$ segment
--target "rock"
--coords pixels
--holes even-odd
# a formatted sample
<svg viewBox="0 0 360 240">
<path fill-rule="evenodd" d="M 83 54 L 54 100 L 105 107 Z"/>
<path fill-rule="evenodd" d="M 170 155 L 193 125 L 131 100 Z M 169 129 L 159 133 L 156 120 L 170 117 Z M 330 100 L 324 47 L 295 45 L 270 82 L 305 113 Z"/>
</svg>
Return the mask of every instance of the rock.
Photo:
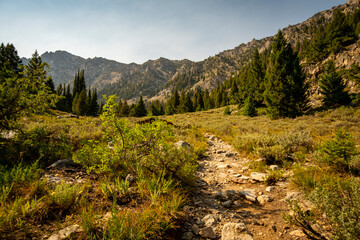
<svg viewBox="0 0 360 240">
<path fill-rule="evenodd" d="M 270 192 L 274 190 L 276 188 L 273 186 L 270 186 L 266 187 L 265 191 L 266 189 L 266 192 Z"/>
<path fill-rule="evenodd" d="M 75 224 L 67 227 L 61 230 L 56 234 L 54 234 L 47 239 L 50 240 L 63 240 L 71 237 L 71 235 L 75 233 L 82 232 L 83 230 L 79 225 Z"/>
<path fill-rule="evenodd" d="M 228 164 L 218 164 L 217 167 L 219 169 L 223 169 L 230 168 L 232 167 Z"/>
<path fill-rule="evenodd" d="M 226 196 L 221 192 L 223 191 L 219 191 L 214 194 L 215 199 L 222 201 L 226 200 Z"/>
<path fill-rule="evenodd" d="M 280 170 L 281 168 L 277 165 L 270 165 L 269 169 L 270 167 L 270 170 Z"/>
<path fill-rule="evenodd" d="M 235 153 L 233 153 L 229 152 L 231 153 L 226 153 L 225 156 L 227 157 L 231 157 L 235 156 Z"/>
<path fill-rule="evenodd" d="M 270 196 L 266 195 L 262 195 L 257 197 L 257 202 L 258 200 L 259 204 L 264 205 L 268 202 L 271 202 L 272 200 L 272 198 Z"/>
<path fill-rule="evenodd" d="M 246 172 L 245 171 L 249 170 L 249 167 L 244 167 L 243 166 L 242 171 Z"/>
<path fill-rule="evenodd" d="M 243 180 L 249 180 L 250 178 L 250 177 L 242 175 L 240 178 Z"/>
<path fill-rule="evenodd" d="M 298 198 L 301 194 L 300 192 L 287 192 L 287 194 L 285 198 L 280 201 L 294 200 Z"/>
<path fill-rule="evenodd" d="M 214 135 L 207 133 L 206 133 L 205 132 L 204 137 L 209 139 Z"/>
<path fill-rule="evenodd" d="M 207 144 L 210 146 L 215 146 L 215 144 L 213 142 L 209 141 L 207 141 Z"/>
<path fill-rule="evenodd" d="M 221 239 L 224 240 L 253 240 L 252 236 L 249 234 L 246 225 L 243 223 L 227 223 L 223 226 L 222 231 L 222 235 Z"/>
<path fill-rule="evenodd" d="M 63 169 L 70 168 L 79 167 L 80 165 L 76 163 L 71 159 L 62 159 L 64 160 L 59 160 L 47 167 L 47 169 Z"/>
<path fill-rule="evenodd" d="M 254 190 L 250 189 L 245 189 L 247 190 L 241 191 L 239 192 L 240 196 L 241 196 L 248 200 L 252 202 L 256 202 L 257 200 L 257 198 Z"/>
<path fill-rule="evenodd" d="M 133 174 L 128 174 L 125 179 L 129 184 L 130 185 L 136 181 L 136 176 L 132 175 Z"/>
<path fill-rule="evenodd" d="M 261 182 L 264 182 L 268 175 L 267 173 L 253 172 L 252 171 L 251 175 L 250 175 L 253 180 Z"/>
<path fill-rule="evenodd" d="M 174 142 L 174 146 L 178 148 L 178 149 L 183 148 L 192 148 L 190 144 L 184 141 L 179 141 L 175 143 Z"/>
<path fill-rule="evenodd" d="M 300 230 L 295 230 L 289 233 L 291 236 L 299 237 L 303 237 L 306 235 Z"/>
<path fill-rule="evenodd" d="M 193 232 L 195 235 L 199 235 L 200 231 L 199 227 L 197 225 L 193 225 L 191 228 Z"/>
<path fill-rule="evenodd" d="M 59 115 L 58 117 L 57 115 L 57 119 L 62 119 L 63 117 Z"/>
<path fill-rule="evenodd" d="M 217 237 L 212 228 L 210 227 L 206 227 L 202 229 L 201 229 L 200 233 L 201 237 L 211 239 L 215 239 Z"/>
<path fill-rule="evenodd" d="M 191 232 L 185 232 L 181 238 L 183 240 L 191 240 L 193 237 L 193 233 Z"/>
<path fill-rule="evenodd" d="M 232 206 L 233 202 L 232 200 L 229 200 L 222 203 L 222 205 L 226 208 L 230 208 Z"/>
<path fill-rule="evenodd" d="M 222 154 L 227 152 L 223 150 L 219 150 L 218 149 L 217 154 Z"/>
<path fill-rule="evenodd" d="M 211 227 L 216 225 L 217 223 L 217 219 L 216 215 L 210 214 L 206 215 L 202 220 L 203 221 L 205 226 L 207 227 Z"/>
<path fill-rule="evenodd" d="M 230 200 L 236 200 L 238 197 L 238 193 L 234 190 L 226 190 L 225 193 L 226 198 Z"/>
</svg>

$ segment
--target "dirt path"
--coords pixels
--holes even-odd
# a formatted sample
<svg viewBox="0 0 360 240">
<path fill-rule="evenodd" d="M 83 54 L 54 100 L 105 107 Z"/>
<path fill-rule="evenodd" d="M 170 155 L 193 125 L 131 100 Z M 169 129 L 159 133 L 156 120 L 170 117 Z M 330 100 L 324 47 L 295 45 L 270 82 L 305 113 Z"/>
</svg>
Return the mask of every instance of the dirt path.
<svg viewBox="0 0 360 240">
<path fill-rule="evenodd" d="M 185 207 L 185 211 L 188 213 L 189 217 L 188 221 L 185 225 L 182 239 L 221 239 L 225 240 L 236 239 L 264 239 L 268 240 L 275 239 L 306 239 L 301 232 L 285 223 L 281 216 L 282 211 L 287 211 L 288 207 L 284 198 L 295 196 L 299 194 L 290 189 L 289 181 L 279 182 L 273 187 L 266 186 L 261 178 L 257 181 L 253 179 L 262 174 L 250 173 L 247 167 L 248 160 L 241 158 L 237 152 L 228 144 L 210 134 L 204 135 L 208 140 L 209 147 L 207 153 L 208 158 L 202 159 L 199 163 L 197 190 L 191 195 L 191 203 Z"/>
</svg>

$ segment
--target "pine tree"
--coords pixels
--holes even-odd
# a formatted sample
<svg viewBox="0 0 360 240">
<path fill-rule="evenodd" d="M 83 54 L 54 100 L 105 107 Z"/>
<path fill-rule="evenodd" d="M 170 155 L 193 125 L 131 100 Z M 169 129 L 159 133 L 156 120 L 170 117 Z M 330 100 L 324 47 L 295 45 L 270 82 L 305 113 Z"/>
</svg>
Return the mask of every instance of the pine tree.
<svg viewBox="0 0 360 240">
<path fill-rule="evenodd" d="M 307 86 L 305 83 L 305 77 L 300 66 L 297 54 L 293 52 L 291 45 L 286 40 L 280 30 L 273 41 L 269 67 L 267 71 L 264 96 L 268 114 L 271 118 L 290 117 L 295 117 L 301 115 L 304 110 L 306 109 L 308 101 L 307 90 Z"/>
<path fill-rule="evenodd" d="M 13 44 L 9 44 L 9 42 L 5 47 L 4 43 L 1 43 L 0 48 L 0 79 L 4 79 L 12 76 L 12 74 L 19 75 L 20 72 L 22 72 L 22 62 Z M 11 74 L 8 72 L 10 70 Z"/>
<path fill-rule="evenodd" d="M 253 94 L 249 94 L 246 100 L 245 101 L 244 106 L 242 111 L 245 116 L 249 116 L 252 117 L 257 115 L 255 103 L 254 99 L 252 95 Z"/>
<path fill-rule="evenodd" d="M 248 72 L 248 79 L 249 83 L 247 91 L 247 93 L 252 95 L 251 98 L 255 101 L 256 105 L 260 106 L 264 99 L 263 98 L 263 94 L 265 90 L 264 81 L 265 75 L 263 67 L 261 62 L 260 55 L 257 48 L 255 48 L 253 56 L 253 58 L 250 64 L 250 68 Z M 247 95 L 245 99 L 247 99 Z"/>
<path fill-rule="evenodd" d="M 75 99 L 74 99 L 75 101 L 73 107 L 73 112 L 78 115 L 81 116 L 86 115 L 87 111 L 87 100 L 86 93 L 85 89 L 83 89 L 80 94 L 79 93 Z"/>
<path fill-rule="evenodd" d="M 337 72 L 333 61 L 329 60 L 326 65 L 325 72 L 321 78 L 320 81 L 320 89 L 321 95 L 322 93 L 324 97 L 323 102 L 325 107 L 334 107 L 338 105 L 345 105 L 349 104 L 351 100 L 349 94 L 345 90 L 346 85 L 345 84 L 342 79 L 342 78 L 338 72 Z"/>
<path fill-rule="evenodd" d="M 119 115 L 120 117 L 124 117 L 129 116 L 130 110 L 130 108 L 128 104 L 126 98 L 123 102 L 122 106 L 120 110 Z"/>
<path fill-rule="evenodd" d="M 141 95 L 135 107 L 135 115 L 133 116 L 140 117 L 146 116 L 147 112 L 145 104 L 143 100 L 143 98 Z"/>
</svg>

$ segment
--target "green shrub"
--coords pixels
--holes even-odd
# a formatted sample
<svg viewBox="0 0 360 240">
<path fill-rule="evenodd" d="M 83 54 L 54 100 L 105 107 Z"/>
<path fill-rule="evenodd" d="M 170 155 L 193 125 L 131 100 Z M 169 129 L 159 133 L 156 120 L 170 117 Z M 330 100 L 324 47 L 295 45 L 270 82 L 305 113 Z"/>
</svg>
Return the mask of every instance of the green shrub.
<svg viewBox="0 0 360 240">
<path fill-rule="evenodd" d="M 337 130 L 333 139 L 327 141 L 321 146 L 320 153 L 320 161 L 325 163 L 333 169 L 340 172 L 351 172 L 351 165 L 353 157 L 358 154 L 356 150 L 355 143 L 350 134 L 342 130 Z"/>
<path fill-rule="evenodd" d="M 131 124 L 125 119 L 120 119 L 116 117 L 116 110 L 115 97 L 112 95 L 104 106 L 103 114 L 101 116 L 105 133 L 101 142 L 95 141 L 89 141 L 79 152 L 74 155 L 74 160 L 83 165 L 90 171 L 101 173 L 114 173 L 124 176 L 130 172 L 136 173 L 139 167 L 147 171 L 158 175 L 164 173 L 168 178 L 170 176 L 185 182 L 191 182 L 194 177 L 194 173 L 196 169 L 196 154 L 190 149 L 176 148 L 171 141 L 173 138 L 173 127 L 161 121 L 156 121 L 151 124 Z"/>
<path fill-rule="evenodd" d="M 36 162 L 30 165 L 25 165 L 21 163 L 17 166 L 11 167 L 7 167 L 7 168 L 1 165 L 0 166 L 0 187 L 6 185 L 8 185 L 14 183 L 22 183 L 26 182 L 27 183 L 40 178 L 40 170 L 38 167 L 38 163 Z"/>
<path fill-rule="evenodd" d="M 321 212 L 325 214 L 332 229 L 334 236 L 338 239 L 360 239 L 360 191 L 359 187 L 360 183 L 358 179 L 342 179 L 338 178 L 336 182 L 332 182 L 327 184 L 321 184 L 310 194 L 310 198 Z"/>
<path fill-rule="evenodd" d="M 47 131 L 45 127 L 40 128 L 36 128 L 31 130 L 19 132 L 14 139 L 10 139 L 4 140 L 0 143 L 0 164 L 7 166 L 15 166 L 21 162 L 30 164 L 37 161 L 40 167 L 49 165 L 55 161 L 61 159 L 67 158 L 71 156 L 71 148 L 68 141 L 67 137 L 63 134 L 59 133 L 59 136 L 52 136 L 52 132 Z"/>
<path fill-rule="evenodd" d="M 225 115 L 230 115 L 231 113 L 230 107 L 228 106 L 226 106 L 223 113 Z"/>
</svg>

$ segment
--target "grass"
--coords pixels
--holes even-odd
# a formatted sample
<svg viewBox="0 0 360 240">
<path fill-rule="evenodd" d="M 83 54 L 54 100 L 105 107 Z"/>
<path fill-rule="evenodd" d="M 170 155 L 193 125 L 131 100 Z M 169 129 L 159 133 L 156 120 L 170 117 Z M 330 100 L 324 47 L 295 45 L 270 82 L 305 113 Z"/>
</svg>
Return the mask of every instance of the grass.
<svg viewBox="0 0 360 240">
<path fill-rule="evenodd" d="M 235 146 L 243 155 L 251 160 L 249 166 L 253 171 L 269 171 L 269 165 L 274 163 L 283 165 L 283 171 L 292 170 L 294 174 L 291 179 L 316 205 L 319 212 L 324 212 L 330 218 L 339 214 L 343 217 L 339 223 L 334 220 L 327 222 L 333 230 L 348 236 L 353 236 L 358 230 L 356 224 L 347 224 L 359 215 L 351 206 L 358 206 L 358 191 L 354 188 L 360 164 L 358 153 L 345 160 L 350 171 L 333 171 L 330 161 L 320 161 L 321 151 L 325 143 L 333 140 L 337 129 L 342 129 L 350 135 L 353 142 L 349 149 L 358 151 L 360 140 L 360 109 L 342 107 L 292 119 L 271 120 L 262 114 L 253 118 L 240 115 L 223 115 L 225 108 L 163 117 L 181 128 L 172 128 L 164 137 L 156 131 L 165 129 L 165 125 L 140 129 L 134 123 L 139 119 L 129 119 L 130 131 L 136 137 L 129 137 L 128 142 L 131 146 L 125 151 L 121 162 L 115 162 L 120 159 L 113 155 L 114 151 L 121 152 L 121 141 L 113 141 L 109 146 L 110 136 L 99 118 L 86 117 L 57 119 L 54 115 L 61 112 L 51 112 L 46 115 L 38 115 L 24 120 L 24 141 L 8 140 L 5 144 L 13 144 L 13 149 L 2 147 L 7 150 L 17 152 L 15 144 L 20 144 L 23 153 L 14 158 L 19 164 L 13 165 L 0 165 L 0 239 L 13 239 L 27 235 L 31 238 L 39 238 L 42 233 L 34 231 L 38 225 L 52 225 L 52 229 L 45 230 L 49 234 L 73 223 L 79 223 L 85 231 L 73 238 L 92 239 L 128 239 L 165 238 L 168 232 L 175 228 L 183 218 L 182 207 L 186 201 L 186 190 L 196 179 L 194 175 L 197 168 L 196 158 L 206 156 L 207 140 L 203 136 L 205 132 L 212 133 Z M 99 164 L 106 156 L 113 167 L 104 166 L 105 172 L 91 173 L 95 177 L 84 184 L 72 185 L 64 183 L 55 186 L 40 180 L 42 167 L 60 158 L 78 154 L 88 140 L 94 143 L 90 149 L 103 152 L 99 155 L 94 155 L 84 152 L 84 163 L 92 164 L 86 156 L 92 156 Z M 272 171 L 266 183 L 271 185 L 282 179 L 285 174 L 281 171 Z M 179 140 L 186 141 L 191 145 L 191 149 L 181 150 L 175 149 L 172 144 Z M 131 185 L 124 179 L 129 172 L 136 176 L 136 181 Z M 48 153 L 47 143 L 51 143 L 55 153 Z M 36 158 L 26 161 L 31 152 L 38 154 Z M 321 214 L 313 214 L 314 219 L 321 219 Z M 344 196 L 346 200 L 336 201 Z M 103 218 L 107 212 L 109 218 Z"/>
</svg>

